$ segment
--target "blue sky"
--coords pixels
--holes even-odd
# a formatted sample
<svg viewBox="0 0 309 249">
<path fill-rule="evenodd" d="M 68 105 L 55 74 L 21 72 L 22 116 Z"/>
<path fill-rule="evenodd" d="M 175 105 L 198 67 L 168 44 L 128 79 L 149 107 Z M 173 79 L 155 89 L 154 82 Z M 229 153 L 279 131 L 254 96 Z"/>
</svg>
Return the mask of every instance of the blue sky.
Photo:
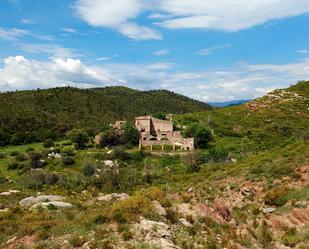
<svg viewBox="0 0 309 249">
<path fill-rule="evenodd" d="M 309 0 L 261 0 L 257 1 L 237 0 L 63 0 L 0 0 L 0 91 L 10 91 L 18 89 L 31 89 L 70 85 L 80 87 L 100 87 L 112 85 L 122 85 L 143 90 L 164 88 L 204 101 L 221 101 L 237 99 L 246 99 L 258 97 L 275 88 L 286 87 L 300 80 L 309 79 Z"/>
</svg>

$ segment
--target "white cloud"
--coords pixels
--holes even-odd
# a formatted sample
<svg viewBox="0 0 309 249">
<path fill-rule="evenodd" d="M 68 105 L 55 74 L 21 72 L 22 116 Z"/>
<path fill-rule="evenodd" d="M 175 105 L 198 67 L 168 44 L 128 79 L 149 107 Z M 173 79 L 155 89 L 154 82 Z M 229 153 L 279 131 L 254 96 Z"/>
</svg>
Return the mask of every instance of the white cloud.
<svg viewBox="0 0 309 249">
<path fill-rule="evenodd" d="M 308 54 L 309 52 L 309 50 L 305 49 L 301 49 L 301 50 L 296 51 L 301 54 Z"/>
<path fill-rule="evenodd" d="M 228 68 L 217 68 L 198 71 L 182 71 L 178 66 L 171 63 L 164 62 L 160 62 L 152 64 L 129 64 L 102 62 L 100 66 L 86 65 L 82 61 L 73 59 L 61 59 L 57 58 L 46 61 L 29 60 L 21 56 L 5 58 L 3 68 L 0 67 L 0 91 L 20 89 L 26 89 L 45 88 L 59 86 L 72 85 L 80 87 L 88 87 L 112 85 L 122 85 L 135 88 L 142 90 L 157 89 L 167 89 L 203 101 L 223 101 L 239 99 L 249 99 L 258 97 L 274 89 L 286 87 L 299 81 L 309 79 L 309 58 L 294 63 L 284 64 L 247 64 L 245 63 L 233 65 Z"/>
<path fill-rule="evenodd" d="M 66 27 L 60 29 L 63 31 L 69 33 L 73 33 L 74 34 L 78 33 L 75 29 Z"/>
<path fill-rule="evenodd" d="M 219 0 L 215 1 L 195 0 L 186 1 L 184 0 L 158 0 L 158 7 L 163 13 L 173 15 L 174 17 L 157 24 L 170 29 L 195 28 L 228 31 L 237 31 L 249 28 L 255 26 L 267 23 L 267 22 L 284 18 L 291 17 L 307 13 L 309 12 L 309 2 L 306 0 L 254 0 L 250 1 L 246 0 Z"/>
<path fill-rule="evenodd" d="M 106 61 L 110 59 L 110 57 L 100 57 L 95 59 L 98 61 Z"/>
<path fill-rule="evenodd" d="M 158 56 L 164 56 L 170 53 L 170 51 L 166 49 L 161 49 L 163 50 L 158 50 L 153 52 L 153 55 Z"/>
<path fill-rule="evenodd" d="M 36 44 L 24 43 L 20 43 L 19 46 L 22 50 L 31 53 L 43 53 L 48 55 L 54 58 L 64 58 L 80 56 L 80 54 L 78 54 L 72 49 L 63 47 L 63 46 L 56 44 Z"/>
<path fill-rule="evenodd" d="M 30 19 L 22 19 L 21 18 L 20 23 L 24 24 L 28 24 L 31 25 L 36 24 L 36 22 Z"/>
<path fill-rule="evenodd" d="M 132 39 L 139 40 L 157 39 L 161 39 L 161 35 L 156 31 L 148 27 L 139 25 L 131 20 L 135 18 L 144 10 L 148 8 L 144 1 L 138 0 L 77 0 L 75 7 L 78 16 L 89 24 L 96 27 L 102 27 L 111 28 L 116 30 L 122 34 Z"/>
<path fill-rule="evenodd" d="M 204 56 L 208 56 L 210 54 L 214 51 L 219 50 L 230 47 L 232 46 L 230 44 L 226 44 L 224 45 L 211 47 L 202 49 L 196 53 L 196 54 Z"/>
<path fill-rule="evenodd" d="M 151 27 L 141 26 L 136 23 L 136 19 L 146 12 L 152 11 L 148 18 L 157 20 L 156 25 L 170 29 L 184 29 L 188 28 L 195 29 L 202 29 L 217 30 L 231 32 L 250 28 L 259 25 L 264 24 L 286 18 L 309 13 L 309 0 L 303 0 L 222 0 L 213 1 L 199 0 L 153 0 L 149 1 L 145 0 L 77 0 L 75 7 L 76 12 L 78 16 L 92 26 L 98 27 L 111 28 L 132 39 L 138 40 L 157 39 L 161 39 L 161 35 Z M 143 35 L 144 31 L 147 34 Z"/>
<path fill-rule="evenodd" d="M 30 35 L 30 32 L 26 30 L 13 28 L 14 29 L 8 29 L 0 28 L 0 38 L 3 39 L 11 41 L 13 41 L 17 40 L 17 39 L 27 35 Z"/>
<path fill-rule="evenodd" d="M 103 86 L 107 84 L 111 84 L 118 81 L 110 77 L 107 73 L 100 69 L 90 67 L 83 64 L 80 60 L 68 59 L 64 60 L 62 59 L 58 59 L 42 62 L 34 60 L 29 60 L 22 56 L 18 56 L 14 57 L 9 57 L 5 59 L 3 68 L 0 68 L 0 90 L 5 91 L 19 89 L 24 89 L 47 88 L 51 87 L 72 85 L 82 87 L 86 87 Z"/>
</svg>

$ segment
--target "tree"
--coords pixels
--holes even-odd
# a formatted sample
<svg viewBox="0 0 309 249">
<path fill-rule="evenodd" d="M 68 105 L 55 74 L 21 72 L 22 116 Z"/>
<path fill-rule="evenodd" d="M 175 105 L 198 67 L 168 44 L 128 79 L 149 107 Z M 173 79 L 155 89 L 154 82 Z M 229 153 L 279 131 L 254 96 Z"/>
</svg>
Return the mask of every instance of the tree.
<svg viewBox="0 0 309 249">
<path fill-rule="evenodd" d="M 71 138 L 71 140 L 77 150 L 81 150 L 85 148 L 86 148 L 86 144 L 89 142 L 89 138 L 87 134 L 82 130 L 78 130 L 74 132 L 73 131 Z"/>
<path fill-rule="evenodd" d="M 44 149 L 45 148 L 49 148 L 54 146 L 55 145 L 53 140 L 51 139 L 46 139 L 43 144 Z"/>
<path fill-rule="evenodd" d="M 127 123 L 124 128 L 124 130 L 120 138 L 120 142 L 123 144 L 132 145 L 138 145 L 139 141 L 139 131 L 131 124 Z"/>
<path fill-rule="evenodd" d="M 166 114 L 159 112 L 154 114 L 153 113 L 153 117 L 158 119 L 165 120 L 166 120 Z"/>
<path fill-rule="evenodd" d="M 198 148 L 207 148 L 209 144 L 209 142 L 213 141 L 214 139 L 212 132 L 208 127 L 202 124 L 196 123 L 194 123 L 190 125 L 184 130 L 183 135 L 186 137 L 194 137 L 195 142 L 195 146 Z"/>
</svg>

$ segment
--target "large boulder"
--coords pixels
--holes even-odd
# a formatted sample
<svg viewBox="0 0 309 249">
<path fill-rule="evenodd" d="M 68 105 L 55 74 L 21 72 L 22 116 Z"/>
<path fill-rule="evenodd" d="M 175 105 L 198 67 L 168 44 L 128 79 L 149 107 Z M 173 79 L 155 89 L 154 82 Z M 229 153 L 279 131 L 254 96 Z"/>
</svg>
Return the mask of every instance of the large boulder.
<svg viewBox="0 0 309 249">
<path fill-rule="evenodd" d="M 46 202 L 62 201 L 64 198 L 62 196 L 54 195 L 40 195 L 36 197 L 30 196 L 32 197 L 28 197 L 22 200 L 21 200 L 19 204 L 23 207 L 29 207 L 34 205 L 34 204 Z"/>
<path fill-rule="evenodd" d="M 150 245 L 157 247 L 155 248 L 170 249 L 176 249 L 180 248 L 176 246 L 172 241 L 172 236 L 168 225 L 162 222 L 158 222 L 149 220 L 142 218 L 141 219 L 140 223 L 134 225 L 135 229 L 135 235 L 138 236 L 139 240 L 145 241 Z"/>
<path fill-rule="evenodd" d="M 46 209 L 53 208 L 58 208 L 62 209 L 65 208 L 71 208 L 72 206 L 72 204 L 64 202 L 58 201 L 50 201 L 52 202 L 48 202 L 38 203 L 35 204 L 29 209 L 34 210 L 40 208 Z"/>
<path fill-rule="evenodd" d="M 112 193 L 110 194 L 104 195 L 97 198 L 98 201 L 104 201 L 121 200 L 125 200 L 129 198 L 130 196 L 128 194 L 124 193 Z"/>
</svg>

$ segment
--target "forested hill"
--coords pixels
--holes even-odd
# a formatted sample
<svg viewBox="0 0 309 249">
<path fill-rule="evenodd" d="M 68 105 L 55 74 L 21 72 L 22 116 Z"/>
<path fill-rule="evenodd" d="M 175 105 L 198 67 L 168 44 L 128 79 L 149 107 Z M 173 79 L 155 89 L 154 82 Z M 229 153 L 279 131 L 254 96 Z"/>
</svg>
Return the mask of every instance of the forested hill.
<svg viewBox="0 0 309 249">
<path fill-rule="evenodd" d="M 0 144 L 10 140 L 15 133 L 19 137 L 26 137 L 21 139 L 32 140 L 31 137 L 36 135 L 37 131 L 41 129 L 49 129 L 57 133 L 76 128 L 91 128 L 98 129 L 102 124 L 112 122 L 116 120 L 126 120 L 133 119 L 135 116 L 160 112 L 167 113 L 184 113 L 201 111 L 211 109 L 209 105 L 169 91 L 164 90 L 142 91 L 135 90 L 124 87 L 112 87 L 88 89 L 81 89 L 68 87 L 43 90 L 23 91 L 4 93 L 0 93 Z"/>
</svg>

